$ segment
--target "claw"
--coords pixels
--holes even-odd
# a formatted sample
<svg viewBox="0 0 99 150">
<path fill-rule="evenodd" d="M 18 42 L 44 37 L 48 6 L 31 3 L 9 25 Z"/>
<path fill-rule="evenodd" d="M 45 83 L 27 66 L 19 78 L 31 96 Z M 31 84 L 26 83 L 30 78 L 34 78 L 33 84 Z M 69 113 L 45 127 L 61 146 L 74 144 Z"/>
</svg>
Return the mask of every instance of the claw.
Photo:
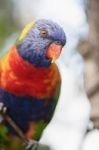
<svg viewBox="0 0 99 150">
<path fill-rule="evenodd" d="M 39 143 L 35 141 L 35 143 L 33 140 L 29 140 L 28 142 L 24 144 L 25 150 L 37 150 L 38 144 Z"/>
<path fill-rule="evenodd" d="M 7 111 L 7 107 L 3 104 L 5 103 L 0 102 L 0 123 L 2 123 L 4 119 L 3 120 L 3 115 L 5 115 Z"/>
<path fill-rule="evenodd" d="M 7 110 L 7 107 L 3 104 L 5 103 L 0 102 L 0 113 L 2 114 L 6 114 Z"/>
</svg>

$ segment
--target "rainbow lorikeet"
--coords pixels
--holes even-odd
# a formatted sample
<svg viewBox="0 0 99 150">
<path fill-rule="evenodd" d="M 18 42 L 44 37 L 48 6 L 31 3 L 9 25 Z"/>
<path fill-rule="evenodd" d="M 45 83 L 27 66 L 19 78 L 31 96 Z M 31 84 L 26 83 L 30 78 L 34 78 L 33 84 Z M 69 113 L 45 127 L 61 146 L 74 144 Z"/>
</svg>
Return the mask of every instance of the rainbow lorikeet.
<svg viewBox="0 0 99 150">
<path fill-rule="evenodd" d="M 54 62 L 60 55 L 62 48 L 66 42 L 66 37 L 64 32 L 62 28 L 57 24 L 49 20 L 40 20 L 33 22 L 29 23 L 23 30 L 21 34 L 14 45 L 2 59 L 1 57 L 0 66 L 0 103 L 4 105 L 7 109 L 7 114 L 9 115 L 22 131 L 27 139 L 32 139 L 39 140 L 42 132 L 51 119 L 58 99 L 57 93 L 59 93 L 61 82 L 60 74 L 56 65 Z M 5 121 L 3 121 L 0 127 L 0 145 L 6 144 L 10 145 L 10 150 L 13 145 L 18 142 L 15 142 L 14 138 L 18 139 L 16 134 L 12 127 Z M 10 136 L 12 141 L 11 145 Z M 4 143 L 3 139 L 6 139 Z M 15 147 L 11 149 L 14 149 L 15 150 Z"/>
</svg>

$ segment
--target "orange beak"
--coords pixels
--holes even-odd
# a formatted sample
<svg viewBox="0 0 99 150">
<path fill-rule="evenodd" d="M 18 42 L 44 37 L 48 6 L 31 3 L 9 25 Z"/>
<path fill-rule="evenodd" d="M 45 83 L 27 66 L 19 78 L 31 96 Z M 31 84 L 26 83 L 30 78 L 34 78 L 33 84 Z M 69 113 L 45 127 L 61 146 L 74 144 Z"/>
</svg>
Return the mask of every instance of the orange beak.
<svg viewBox="0 0 99 150">
<path fill-rule="evenodd" d="M 62 45 L 57 44 L 53 43 L 48 47 L 47 52 L 47 58 L 52 59 L 52 62 L 56 62 L 54 61 L 59 57 L 62 50 Z"/>
</svg>

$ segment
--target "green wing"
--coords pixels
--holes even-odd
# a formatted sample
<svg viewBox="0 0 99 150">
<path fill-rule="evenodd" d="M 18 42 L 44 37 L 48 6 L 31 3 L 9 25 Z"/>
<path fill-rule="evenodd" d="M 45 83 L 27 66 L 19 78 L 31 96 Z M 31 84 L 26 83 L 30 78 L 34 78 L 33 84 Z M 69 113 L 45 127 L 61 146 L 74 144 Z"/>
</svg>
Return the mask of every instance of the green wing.
<svg viewBox="0 0 99 150">
<path fill-rule="evenodd" d="M 42 120 L 37 123 L 35 135 L 32 137 L 36 140 L 39 140 L 43 131 L 46 127 L 48 123 L 47 123 Z M 60 92 L 60 86 L 59 86 L 56 91 L 54 98 L 54 102 L 52 106 L 52 110 L 49 115 L 49 118 L 52 118 L 54 114 L 55 108 L 57 104 L 59 98 Z"/>
</svg>

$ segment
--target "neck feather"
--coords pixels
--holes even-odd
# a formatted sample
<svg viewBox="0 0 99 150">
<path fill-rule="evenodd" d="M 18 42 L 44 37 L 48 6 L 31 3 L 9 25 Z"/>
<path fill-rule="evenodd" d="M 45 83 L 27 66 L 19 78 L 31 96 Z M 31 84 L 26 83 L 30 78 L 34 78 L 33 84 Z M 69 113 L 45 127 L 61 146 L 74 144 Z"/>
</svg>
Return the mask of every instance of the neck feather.
<svg viewBox="0 0 99 150">
<path fill-rule="evenodd" d="M 24 96 L 22 95 L 26 95 L 34 97 L 41 99 L 43 99 L 51 97 L 54 95 L 56 90 L 60 83 L 60 75 L 57 67 L 55 64 L 51 64 L 51 66 L 47 68 L 37 68 L 23 59 L 18 53 L 15 46 L 14 46 L 3 60 L 1 64 L 2 71 L 1 78 L 1 87 L 6 90 L 18 96 L 19 95 Z"/>
<path fill-rule="evenodd" d="M 24 78 L 28 78 L 26 77 L 30 78 L 32 77 L 33 79 L 33 75 L 34 73 L 39 75 L 39 78 L 41 74 L 42 75 L 44 76 L 45 73 L 45 75 L 47 74 L 51 71 L 53 67 L 52 68 L 53 64 L 49 65 L 51 66 L 47 68 L 45 67 L 43 67 L 39 68 L 34 66 L 36 65 L 31 64 L 27 61 L 22 58 L 17 51 L 16 47 L 14 46 L 11 51 L 10 53 L 10 57 L 9 61 L 10 65 L 13 70 L 15 74 L 15 75 L 20 76 Z"/>
</svg>

